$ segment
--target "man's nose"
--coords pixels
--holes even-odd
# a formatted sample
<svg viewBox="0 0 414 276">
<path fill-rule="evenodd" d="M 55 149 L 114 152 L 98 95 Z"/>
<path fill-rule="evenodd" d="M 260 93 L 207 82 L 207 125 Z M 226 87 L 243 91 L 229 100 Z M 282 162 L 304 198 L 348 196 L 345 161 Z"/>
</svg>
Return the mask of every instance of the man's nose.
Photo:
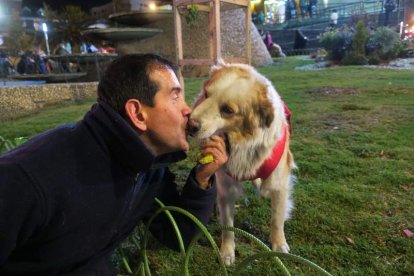
<svg viewBox="0 0 414 276">
<path fill-rule="evenodd" d="M 188 116 L 190 115 L 192 111 L 191 106 L 190 108 L 186 102 L 184 105 L 184 109 L 183 107 L 182 112 L 184 116 Z"/>
</svg>

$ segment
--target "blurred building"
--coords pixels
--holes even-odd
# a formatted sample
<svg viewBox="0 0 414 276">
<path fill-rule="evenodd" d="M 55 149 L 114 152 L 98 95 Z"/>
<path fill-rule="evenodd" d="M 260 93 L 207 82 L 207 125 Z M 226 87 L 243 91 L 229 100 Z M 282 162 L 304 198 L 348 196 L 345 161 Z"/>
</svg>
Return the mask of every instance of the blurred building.
<svg viewBox="0 0 414 276">
<path fill-rule="evenodd" d="M 3 43 L 3 40 L 4 36 L 7 36 L 8 29 L 10 21 L 11 16 L 15 15 L 15 14 L 19 15 L 21 13 L 22 7 L 22 0 L 4 0 L 0 1 L 0 48 Z"/>
<path fill-rule="evenodd" d="M 0 16 L 3 17 L 7 15 L 10 15 L 15 13 L 20 14 L 22 7 L 22 0 L 4 0 L 0 2 Z"/>
<path fill-rule="evenodd" d="M 114 7 L 113 2 L 110 2 L 103 5 L 92 7 L 90 11 L 90 14 L 92 18 L 97 20 L 102 19 L 107 19 L 110 14 L 114 13 Z"/>
</svg>

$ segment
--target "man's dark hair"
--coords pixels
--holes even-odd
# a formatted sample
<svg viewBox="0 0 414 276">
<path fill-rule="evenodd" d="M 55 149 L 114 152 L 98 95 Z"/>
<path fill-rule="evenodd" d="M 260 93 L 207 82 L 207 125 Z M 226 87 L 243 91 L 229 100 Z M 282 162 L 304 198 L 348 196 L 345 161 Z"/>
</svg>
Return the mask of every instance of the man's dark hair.
<svg viewBox="0 0 414 276">
<path fill-rule="evenodd" d="M 103 101 L 111 106 L 122 116 L 125 117 L 125 103 L 130 99 L 137 99 L 142 103 L 148 106 L 154 106 L 154 96 L 159 89 L 158 84 L 154 82 L 150 79 L 150 75 L 153 70 L 160 69 L 171 69 L 175 71 L 175 66 L 169 61 L 155 54 L 129 54 L 118 58 L 109 65 L 98 85 L 98 100 Z"/>
</svg>

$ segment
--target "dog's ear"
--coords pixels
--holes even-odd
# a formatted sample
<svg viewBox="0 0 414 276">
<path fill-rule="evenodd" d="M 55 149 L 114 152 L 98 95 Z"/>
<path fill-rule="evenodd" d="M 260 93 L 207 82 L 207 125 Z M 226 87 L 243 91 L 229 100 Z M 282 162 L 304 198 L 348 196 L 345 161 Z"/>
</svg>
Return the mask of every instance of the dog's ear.
<svg viewBox="0 0 414 276">
<path fill-rule="evenodd" d="M 195 99 L 192 109 L 194 109 L 202 102 L 206 99 L 206 95 L 204 87 L 200 92 L 197 98 Z"/>
<path fill-rule="evenodd" d="M 250 109 L 245 115 L 245 117 L 243 123 L 243 133 L 247 135 L 253 135 L 255 130 L 257 127 L 257 115 L 255 115 L 253 110 Z"/>
<path fill-rule="evenodd" d="M 270 126 L 274 119 L 274 108 L 267 95 L 267 90 L 266 86 L 262 85 L 257 85 L 256 89 L 258 89 L 259 90 L 257 94 L 258 95 L 257 110 L 260 117 L 259 121 L 260 127 L 270 127 Z"/>
</svg>

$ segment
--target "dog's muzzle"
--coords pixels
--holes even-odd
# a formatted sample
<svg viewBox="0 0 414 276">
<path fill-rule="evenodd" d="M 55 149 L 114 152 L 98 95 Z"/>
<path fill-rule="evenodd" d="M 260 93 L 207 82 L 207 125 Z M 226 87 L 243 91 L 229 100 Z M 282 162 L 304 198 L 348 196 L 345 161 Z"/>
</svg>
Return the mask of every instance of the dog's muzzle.
<svg viewBox="0 0 414 276">
<path fill-rule="evenodd" d="M 197 120 L 193 119 L 190 119 L 188 122 L 187 129 L 189 134 L 192 136 L 196 135 L 197 133 L 201 128 L 201 122 Z"/>
</svg>

